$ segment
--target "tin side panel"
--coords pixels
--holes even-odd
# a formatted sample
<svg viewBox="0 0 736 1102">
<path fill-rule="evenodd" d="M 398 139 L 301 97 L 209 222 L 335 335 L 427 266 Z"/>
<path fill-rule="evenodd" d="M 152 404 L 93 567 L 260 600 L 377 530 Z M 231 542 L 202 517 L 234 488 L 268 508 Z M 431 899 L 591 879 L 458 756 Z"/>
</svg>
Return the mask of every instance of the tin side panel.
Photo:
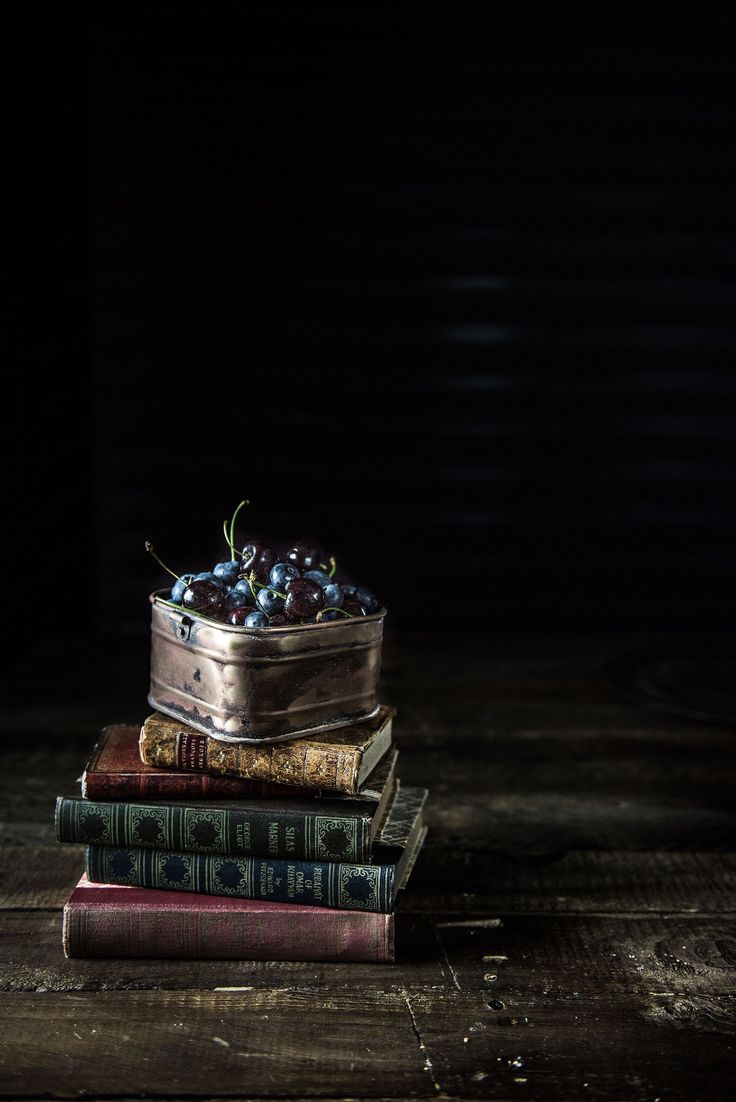
<svg viewBox="0 0 736 1102">
<path fill-rule="evenodd" d="M 149 702 L 157 709 L 216 737 L 253 742 L 283 740 L 364 718 L 377 710 L 383 615 L 331 624 L 250 632 L 199 619 L 152 600 L 151 684 Z"/>
</svg>

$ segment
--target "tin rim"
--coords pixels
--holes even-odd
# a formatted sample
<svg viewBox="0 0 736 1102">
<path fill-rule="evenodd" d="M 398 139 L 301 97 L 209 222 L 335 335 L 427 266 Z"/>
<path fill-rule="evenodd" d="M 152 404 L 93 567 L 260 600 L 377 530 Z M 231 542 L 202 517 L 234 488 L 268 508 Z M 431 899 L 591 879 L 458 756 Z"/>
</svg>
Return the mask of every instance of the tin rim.
<svg viewBox="0 0 736 1102">
<path fill-rule="evenodd" d="M 247 635 L 270 636 L 277 634 L 288 634 L 334 626 L 345 626 L 351 619 L 361 624 L 382 622 L 386 615 L 386 609 L 382 606 L 377 612 L 361 617 L 348 617 L 339 620 L 314 623 L 272 626 L 257 628 L 231 624 L 205 616 L 198 612 L 184 607 L 168 600 L 161 594 L 166 594 L 168 590 L 163 589 L 150 592 L 149 599 L 151 605 L 167 608 L 198 621 L 230 632 Z"/>
</svg>

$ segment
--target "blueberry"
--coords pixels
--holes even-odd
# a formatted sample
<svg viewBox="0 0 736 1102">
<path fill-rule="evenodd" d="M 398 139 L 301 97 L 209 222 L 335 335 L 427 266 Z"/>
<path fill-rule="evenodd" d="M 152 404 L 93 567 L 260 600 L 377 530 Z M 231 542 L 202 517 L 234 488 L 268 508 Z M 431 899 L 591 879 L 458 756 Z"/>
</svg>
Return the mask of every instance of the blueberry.
<svg viewBox="0 0 736 1102">
<path fill-rule="evenodd" d="M 332 621 L 339 619 L 345 619 L 336 609 L 329 609 L 322 612 L 319 616 L 319 622 Z"/>
<path fill-rule="evenodd" d="M 324 588 L 325 602 L 325 607 L 339 608 L 342 606 L 345 596 L 342 587 L 335 583 L 331 583 Z"/>
<path fill-rule="evenodd" d="M 177 580 L 172 587 L 169 599 L 175 603 L 181 603 L 184 592 L 193 579 L 193 575 L 190 573 L 181 575 L 181 580 Z"/>
<path fill-rule="evenodd" d="M 314 581 L 324 589 L 329 585 L 332 584 L 332 580 L 326 572 L 320 569 L 313 569 L 304 573 L 304 577 Z"/>
<path fill-rule="evenodd" d="M 247 616 L 244 622 L 245 626 L 251 628 L 258 628 L 268 626 L 268 619 L 262 611 L 255 610 Z"/>
<path fill-rule="evenodd" d="M 240 561 L 228 561 L 217 563 L 213 569 L 213 574 L 227 585 L 235 585 L 241 570 Z"/>
<path fill-rule="evenodd" d="M 285 603 L 285 599 L 269 589 L 263 589 L 258 593 L 257 600 L 257 604 L 267 617 L 272 617 L 283 613 Z"/>
<path fill-rule="evenodd" d="M 341 587 L 343 591 L 344 597 L 351 597 L 355 596 L 356 592 L 356 586 L 351 584 L 343 584 Z"/>
<path fill-rule="evenodd" d="M 291 563 L 285 562 L 278 562 L 271 568 L 270 575 L 270 583 L 273 588 L 284 593 L 289 582 L 293 579 L 300 576 L 299 569 Z"/>
<path fill-rule="evenodd" d="M 247 579 L 239 579 L 233 587 L 233 591 L 240 592 L 250 596 L 250 604 L 254 603 L 255 597 L 254 599 L 250 583 Z"/>
<path fill-rule="evenodd" d="M 224 604 L 227 611 L 230 611 L 236 608 L 247 607 L 252 608 L 253 604 L 252 594 L 233 589 L 226 595 Z"/>
<path fill-rule="evenodd" d="M 366 609 L 369 614 L 376 612 L 380 608 L 380 603 L 370 590 L 362 586 L 357 588 L 355 595 L 357 599 Z"/>
</svg>

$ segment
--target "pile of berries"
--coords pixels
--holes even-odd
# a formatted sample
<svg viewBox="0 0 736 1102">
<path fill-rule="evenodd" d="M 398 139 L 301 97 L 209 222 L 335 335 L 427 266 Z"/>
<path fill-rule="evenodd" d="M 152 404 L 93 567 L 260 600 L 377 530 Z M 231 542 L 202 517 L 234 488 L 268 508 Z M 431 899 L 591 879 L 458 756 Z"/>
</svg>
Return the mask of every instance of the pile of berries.
<svg viewBox="0 0 736 1102">
<path fill-rule="evenodd" d="M 257 628 L 324 622 L 369 615 L 379 610 L 381 604 L 368 589 L 340 582 L 337 577 L 335 560 L 331 557 L 326 562 L 318 549 L 302 542 L 294 543 L 282 558 L 271 547 L 259 542 L 249 542 L 238 552 L 234 544 L 235 519 L 245 502 L 241 502 L 229 524 L 224 523 L 225 536 L 231 551 L 231 559 L 217 563 L 212 570 L 194 574 L 175 575 L 156 555 L 150 543 L 145 546 L 163 568 L 176 579 L 168 599 L 171 603 L 213 619 L 234 625 Z"/>
</svg>

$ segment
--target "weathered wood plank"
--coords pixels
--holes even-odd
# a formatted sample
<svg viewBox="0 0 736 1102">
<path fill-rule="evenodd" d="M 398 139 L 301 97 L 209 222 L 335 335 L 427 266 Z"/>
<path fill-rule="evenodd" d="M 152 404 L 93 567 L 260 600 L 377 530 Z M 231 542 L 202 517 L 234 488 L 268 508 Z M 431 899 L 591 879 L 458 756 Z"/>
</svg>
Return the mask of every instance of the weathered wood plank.
<svg viewBox="0 0 736 1102">
<path fill-rule="evenodd" d="M 511 857 L 468 850 L 453 851 L 426 845 L 421 853 L 406 891 L 400 896 L 400 912 L 464 912 L 487 914 L 538 913 L 562 914 L 567 913 L 733 913 L 736 908 L 736 854 L 708 853 L 572 852 L 555 857 Z M 83 847 L 56 844 L 48 846 L 7 846 L 0 850 L 0 908 L 61 908 L 83 870 Z"/>
<path fill-rule="evenodd" d="M 82 846 L 57 844 L 45 846 L 20 846 L 6 845 L 0 848 L 0 908 L 58 908 L 64 904 L 82 874 L 84 867 Z"/>
<path fill-rule="evenodd" d="M 248 1095 L 386 1094 L 403 1096 L 427 1094 L 427 1076 L 404 996 L 393 992 L 318 992 L 276 988 L 271 990 L 234 993 L 206 992 L 149 992 L 3 995 L 0 1004 L 4 1026 L 0 1044 L 3 1092 L 17 1096 L 50 1092 L 57 1096 L 93 1095 Z"/>
<path fill-rule="evenodd" d="M 732 917 L 673 916 L 639 917 L 573 915 L 567 916 L 533 916 L 399 915 L 397 921 L 397 962 L 394 966 L 285 962 L 133 960 L 66 960 L 61 948 L 61 916 L 60 912 L 8 911 L 0 913 L 0 989 L 11 991 L 173 990 L 182 989 L 213 990 L 219 987 L 238 986 L 256 989 L 282 984 L 336 989 L 352 984 L 362 989 L 455 989 L 485 991 L 501 1012 L 510 998 L 589 995 L 703 995 L 736 994 L 736 928 Z"/>
<path fill-rule="evenodd" d="M 514 1095 L 521 1099 L 556 1099 L 587 1098 L 641 1100 L 660 1098 L 688 1100 L 725 1098 L 732 1094 L 736 1000 L 728 997 L 662 996 L 538 998 L 533 996 L 510 999 L 501 1010 L 479 993 L 456 992 L 452 995 L 429 993 L 409 996 L 415 1023 L 436 1085 L 449 1093 L 494 1098 Z"/>
<path fill-rule="evenodd" d="M 17 1096 L 46 1093 L 67 1098 L 82 1092 L 113 1097 L 143 1093 L 154 1096 L 239 1095 L 403 1097 L 445 1093 L 451 1096 L 564 1100 L 574 1097 L 649 1099 L 659 1096 L 680 1100 L 728 1097 L 732 1083 L 736 1000 L 725 997 L 519 998 L 499 1013 L 481 992 L 316 991 L 288 987 L 247 993 L 187 992 L 4 995 L 0 1001 L 5 1024 L 2 1041 L 4 1090 Z"/>
<path fill-rule="evenodd" d="M 613 997 L 626 994 L 736 994 L 736 926 L 732 915 L 714 917 L 675 915 L 647 917 L 573 915 L 563 916 L 513 915 L 494 918 L 443 915 L 430 919 L 453 982 L 462 990 L 485 989 L 497 1001 L 524 995 L 569 997 L 580 994 L 608 994 Z"/>
<path fill-rule="evenodd" d="M 557 856 L 530 857 L 520 854 L 515 857 L 461 850 L 449 851 L 425 845 L 400 907 L 412 911 L 475 911 L 486 914 L 519 913 L 627 913 L 632 912 L 733 913 L 735 905 L 736 854 L 716 853 L 662 853 L 574 851 Z"/>
</svg>

